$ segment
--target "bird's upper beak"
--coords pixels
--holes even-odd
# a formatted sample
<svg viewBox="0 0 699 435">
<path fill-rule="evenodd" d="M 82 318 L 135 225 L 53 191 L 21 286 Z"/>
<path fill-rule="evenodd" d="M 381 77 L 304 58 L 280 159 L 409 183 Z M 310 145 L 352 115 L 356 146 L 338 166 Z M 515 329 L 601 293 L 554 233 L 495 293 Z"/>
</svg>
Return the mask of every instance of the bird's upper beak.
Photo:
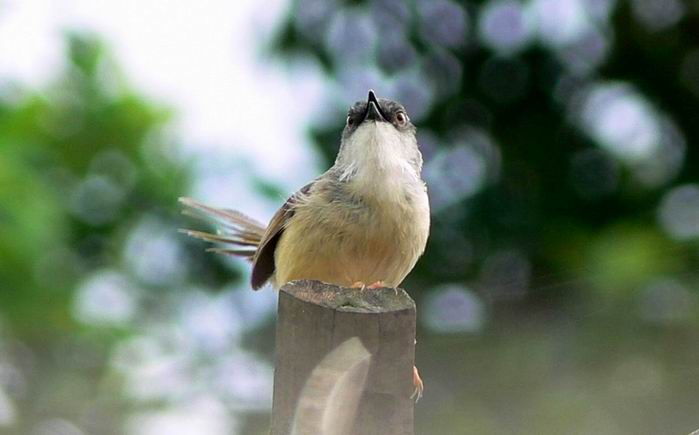
<svg viewBox="0 0 699 435">
<path fill-rule="evenodd" d="M 382 112 L 375 94 L 373 90 L 369 90 L 367 104 L 367 109 L 363 121 L 372 120 L 378 122 L 385 122 L 387 121 Z"/>
</svg>

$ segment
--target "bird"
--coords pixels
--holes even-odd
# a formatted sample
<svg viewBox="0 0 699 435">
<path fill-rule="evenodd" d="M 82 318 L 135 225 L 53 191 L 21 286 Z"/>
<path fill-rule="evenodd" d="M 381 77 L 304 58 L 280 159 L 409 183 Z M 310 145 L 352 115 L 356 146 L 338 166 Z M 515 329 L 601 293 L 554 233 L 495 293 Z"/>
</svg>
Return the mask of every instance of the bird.
<svg viewBox="0 0 699 435">
<path fill-rule="evenodd" d="M 251 287 L 256 290 L 269 282 L 276 289 L 293 280 L 316 280 L 336 285 L 361 289 L 397 288 L 413 268 L 425 249 L 430 229 L 430 210 L 426 184 L 421 177 L 423 160 L 417 141 L 417 131 L 403 105 L 390 99 L 378 98 L 373 90 L 369 90 L 367 100 L 357 102 L 349 108 L 336 160 L 328 170 L 290 196 L 273 216 L 267 226 L 236 210 L 212 207 L 190 198 L 179 198 L 187 214 L 202 215 L 217 221 L 221 229 L 215 234 L 193 230 L 182 230 L 190 236 L 221 245 L 208 251 L 246 258 L 252 262 Z M 415 397 L 420 398 L 424 387 L 418 372 L 414 367 Z"/>
</svg>

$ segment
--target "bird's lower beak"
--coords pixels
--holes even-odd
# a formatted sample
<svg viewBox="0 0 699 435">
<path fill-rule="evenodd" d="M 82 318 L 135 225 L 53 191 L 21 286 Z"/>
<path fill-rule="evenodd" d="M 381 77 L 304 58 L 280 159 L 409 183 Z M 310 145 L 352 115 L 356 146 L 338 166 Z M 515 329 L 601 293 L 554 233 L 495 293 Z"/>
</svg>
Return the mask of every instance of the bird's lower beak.
<svg viewBox="0 0 699 435">
<path fill-rule="evenodd" d="M 372 120 L 378 122 L 385 122 L 386 120 L 384 116 L 383 116 L 379 107 L 378 101 L 372 89 L 369 92 L 367 103 L 367 110 L 363 121 Z"/>
</svg>

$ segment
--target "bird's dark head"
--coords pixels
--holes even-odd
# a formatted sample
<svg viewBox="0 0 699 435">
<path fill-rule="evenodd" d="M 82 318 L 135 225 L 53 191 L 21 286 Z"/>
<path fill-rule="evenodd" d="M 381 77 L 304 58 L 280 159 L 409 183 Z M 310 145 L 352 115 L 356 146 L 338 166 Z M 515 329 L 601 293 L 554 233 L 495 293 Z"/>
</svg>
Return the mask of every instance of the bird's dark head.
<svg viewBox="0 0 699 435">
<path fill-rule="evenodd" d="M 370 90 L 366 101 L 357 102 L 349 110 L 345 127 L 343 131 L 341 145 L 336 164 L 343 167 L 365 167 L 370 168 L 377 164 L 379 168 L 396 167 L 407 165 L 414 169 L 414 173 L 419 174 L 422 164 L 422 160 L 417 143 L 415 126 L 411 123 L 405 108 L 400 104 L 394 101 L 376 97 L 374 92 Z"/>
<path fill-rule="evenodd" d="M 415 129 L 408 116 L 406 110 L 400 103 L 384 98 L 377 98 L 373 90 L 369 90 L 367 101 L 358 101 L 349 109 L 343 136 L 346 137 L 354 133 L 360 126 L 370 123 L 386 123 L 391 125 L 396 129 L 402 132 L 411 132 L 413 135 Z"/>
</svg>

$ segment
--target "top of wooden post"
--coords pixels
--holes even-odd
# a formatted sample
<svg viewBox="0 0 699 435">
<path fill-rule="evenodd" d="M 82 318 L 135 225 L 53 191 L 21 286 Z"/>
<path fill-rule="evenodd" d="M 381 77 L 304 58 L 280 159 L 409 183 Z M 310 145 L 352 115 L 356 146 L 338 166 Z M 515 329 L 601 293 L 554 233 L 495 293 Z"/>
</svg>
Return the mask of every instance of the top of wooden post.
<svg viewBox="0 0 699 435">
<path fill-rule="evenodd" d="M 403 289 L 383 288 L 371 289 L 347 288 L 310 280 L 300 280 L 291 282 L 283 286 L 280 291 L 289 294 L 297 299 L 324 307 L 339 311 L 359 313 L 385 313 L 406 310 L 415 309 L 415 303 Z"/>
</svg>

